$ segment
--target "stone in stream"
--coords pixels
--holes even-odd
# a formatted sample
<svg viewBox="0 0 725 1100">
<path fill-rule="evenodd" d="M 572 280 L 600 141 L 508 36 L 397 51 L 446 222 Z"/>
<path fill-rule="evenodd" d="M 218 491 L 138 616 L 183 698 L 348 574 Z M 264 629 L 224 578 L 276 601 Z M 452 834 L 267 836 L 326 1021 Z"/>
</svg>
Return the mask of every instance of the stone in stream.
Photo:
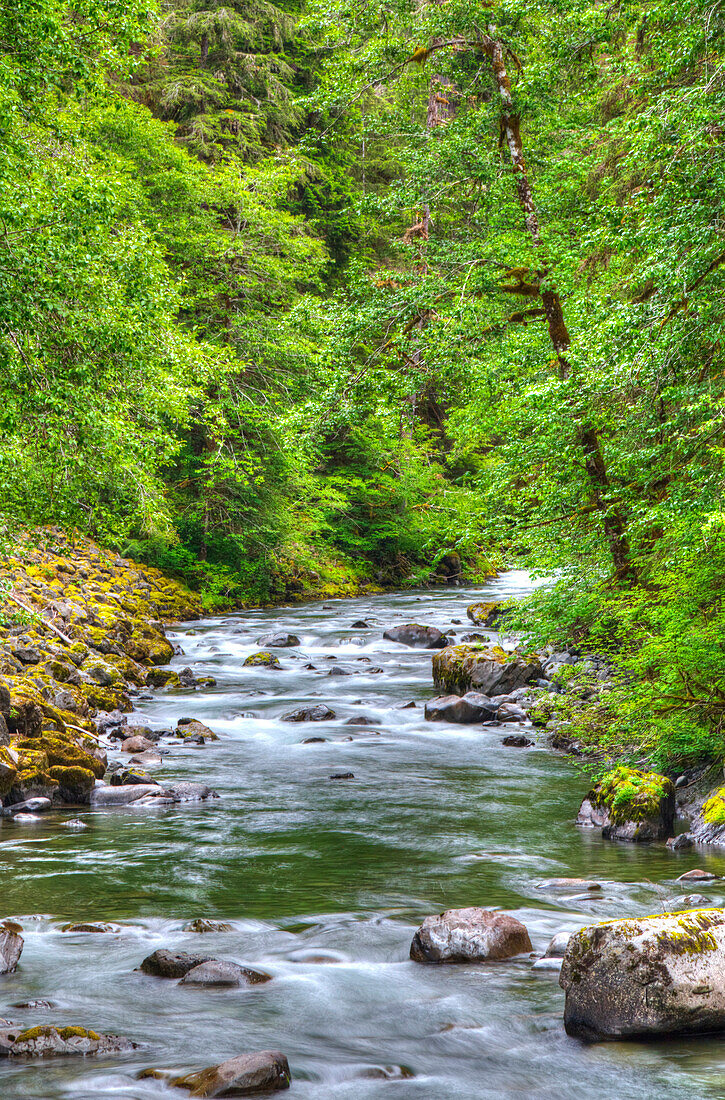
<svg viewBox="0 0 725 1100">
<path fill-rule="evenodd" d="M 24 943 L 23 937 L 9 927 L 0 927 L 0 974 L 7 974 L 15 971 L 23 949 Z"/>
<path fill-rule="evenodd" d="M 172 797 L 175 802 L 192 802 L 220 798 L 219 794 L 212 788 L 206 784 L 195 783 L 188 781 L 183 781 L 170 785 L 164 788 L 165 792 Z"/>
<path fill-rule="evenodd" d="M 188 1090 L 191 1097 L 203 1098 L 252 1096 L 261 1093 L 289 1089 L 291 1076 L 287 1058 L 279 1051 L 261 1051 L 238 1056 L 222 1063 L 182 1077 L 167 1077 L 173 1087 Z"/>
<path fill-rule="evenodd" d="M 523 735 L 508 735 L 502 739 L 502 745 L 506 747 L 511 747 L 524 748 L 533 746 L 536 743 Z"/>
<path fill-rule="evenodd" d="M 205 918 L 197 918 L 184 925 L 183 931 L 197 933 L 228 932 L 232 931 L 232 925 L 227 923 Z"/>
<path fill-rule="evenodd" d="M 121 931 L 120 926 L 112 924 L 99 922 L 81 922 L 77 923 L 70 923 L 62 926 L 61 931 L 65 933 L 84 933 L 107 934 L 116 934 Z"/>
<path fill-rule="evenodd" d="M 574 890 L 579 891 L 585 890 L 591 892 L 598 892 L 602 890 L 602 885 L 598 882 L 581 878 L 575 878 L 561 877 L 547 880 L 537 885 L 537 889 L 544 889 L 560 891 Z"/>
<path fill-rule="evenodd" d="M 374 719 L 364 716 L 359 716 L 353 717 L 345 721 L 344 725 L 369 726 L 376 724 Z"/>
<path fill-rule="evenodd" d="M 281 631 L 268 634 L 258 639 L 258 644 L 263 647 L 284 648 L 296 647 L 301 644 L 299 636 Z"/>
<path fill-rule="evenodd" d="M 686 872 L 679 876 L 676 881 L 687 882 L 703 882 L 716 880 L 718 876 L 711 872 L 697 868 Z"/>
<path fill-rule="evenodd" d="M 139 785 L 158 785 L 156 781 L 151 779 L 151 777 L 140 768 L 129 767 L 127 768 L 122 768 L 114 770 L 110 777 L 110 786 Z"/>
<path fill-rule="evenodd" d="M 287 722 L 326 721 L 336 719 L 336 713 L 324 704 L 319 704 L 314 706 L 299 708 L 282 716 L 281 720 Z"/>
<path fill-rule="evenodd" d="M 38 1010 L 53 1009 L 57 1007 L 56 1003 L 50 1001 L 38 999 L 28 1001 L 15 1003 L 11 1007 L 24 1010 Z"/>
<path fill-rule="evenodd" d="M 690 833 L 682 833 L 675 837 L 667 838 L 666 845 L 670 850 L 675 851 L 686 850 L 694 846 L 694 839 Z"/>
<path fill-rule="evenodd" d="M 243 663 L 243 667 L 266 667 L 275 670 L 279 670 L 282 668 L 278 656 L 265 651 L 260 651 L 247 657 Z"/>
<path fill-rule="evenodd" d="M 571 937 L 571 933 L 565 932 L 560 932 L 555 935 L 548 944 L 543 956 L 533 964 L 533 969 L 542 970 L 558 971 L 561 967 L 568 943 Z"/>
<path fill-rule="evenodd" d="M 164 802 L 171 804 L 175 802 L 173 798 L 165 794 L 164 789 L 157 785 L 139 785 L 119 786 L 103 785 L 94 788 L 90 795 L 90 806 L 105 807 L 131 805 L 139 803 L 149 805 L 149 799 L 155 800 L 158 805 Z"/>
<path fill-rule="evenodd" d="M 4 816 L 14 816 L 20 813 L 31 813 L 35 814 L 47 812 L 52 809 L 52 803 L 51 799 L 42 796 L 38 796 L 14 804 L 6 807 L 3 811 Z"/>
<path fill-rule="evenodd" d="M 448 910 L 439 915 L 427 917 L 414 936 L 410 950 L 410 957 L 413 961 L 427 963 L 466 963 L 505 959 L 533 950 L 526 926 L 509 914 L 491 911 L 476 907 Z"/>
<path fill-rule="evenodd" d="M 352 772 L 347 772 L 345 773 L 337 773 L 333 774 L 328 777 L 331 780 L 347 780 L 356 778 Z"/>
<path fill-rule="evenodd" d="M 489 696 L 509 693 L 540 677 L 543 671 L 537 657 L 516 653 L 508 653 L 498 647 L 488 649 L 466 645 L 448 646 L 433 657 L 433 676 L 436 688 L 442 692 L 462 695 L 471 690 L 475 690 Z"/>
<path fill-rule="evenodd" d="M 369 628 L 370 624 L 365 620 L 357 620 L 351 624 L 351 629 L 364 629 Z"/>
<path fill-rule="evenodd" d="M 451 695 L 441 696 L 428 701 L 425 705 L 425 720 L 430 721 L 442 721 L 460 724 L 469 724 L 482 722 L 492 718 L 496 715 L 497 708 L 486 695 L 476 692 L 468 692 L 465 696 Z"/>
<path fill-rule="evenodd" d="M 140 753 L 154 748 L 154 742 L 145 736 L 141 735 L 133 735 L 125 739 L 121 745 L 121 751 L 129 753 Z"/>
<path fill-rule="evenodd" d="M 383 634 L 384 639 L 417 648 L 432 649 L 443 649 L 447 644 L 447 637 L 437 628 L 414 623 L 410 623 L 392 627 L 385 630 Z"/>
<path fill-rule="evenodd" d="M 624 767 L 618 767 L 604 775 L 592 788 L 581 804 L 576 822 L 579 826 L 600 828 L 604 838 L 637 842 L 665 839 L 672 834 L 675 806 L 675 791 L 671 780 L 657 773 L 640 771 Z"/>
<path fill-rule="evenodd" d="M 512 609 L 506 607 L 502 601 L 475 602 L 467 607 L 467 616 L 470 621 L 476 625 L 491 627 L 507 614 L 506 613 Z"/>
<path fill-rule="evenodd" d="M 212 961 L 212 957 L 204 954 L 192 954 L 180 951 L 173 951 L 166 949 L 158 949 L 142 960 L 138 969 L 147 975 L 170 979 L 180 979 L 192 969 L 206 962 Z"/>
<path fill-rule="evenodd" d="M 154 767 L 162 765 L 163 761 L 161 754 L 155 750 L 147 750 L 133 757 L 129 761 L 129 766 L 134 765 L 138 765 L 142 767 Z"/>
<path fill-rule="evenodd" d="M 41 1057 L 74 1055 L 112 1054 L 136 1050 L 138 1045 L 120 1036 L 100 1034 L 92 1030 L 76 1026 L 55 1027 L 50 1025 L 30 1028 L 12 1027 L 0 1030 L 0 1057 Z"/>
<path fill-rule="evenodd" d="M 227 960 L 210 959 L 190 969 L 180 980 L 179 984 L 213 987 L 225 987 L 262 984 L 271 980 L 271 975 Z"/>
<path fill-rule="evenodd" d="M 178 718 L 176 731 L 174 731 L 176 735 L 185 737 L 200 735 L 206 740 L 218 740 L 218 735 L 211 730 L 208 726 L 197 719 L 186 717 Z"/>
<path fill-rule="evenodd" d="M 527 717 L 525 710 L 514 703 L 506 702 L 500 705 L 495 714 L 496 721 L 500 723 L 513 722 L 513 721 L 520 722 L 525 721 Z"/>
<path fill-rule="evenodd" d="M 328 739 L 323 737 L 310 737 L 302 740 L 301 744 L 308 744 L 327 743 Z"/>
<path fill-rule="evenodd" d="M 681 913 L 612 921 L 583 929 L 570 937 L 559 981 L 566 994 L 564 1021 L 567 1034 L 589 1041 L 704 1034 L 725 1030 L 725 911 L 721 909 L 702 909 Z"/>
</svg>

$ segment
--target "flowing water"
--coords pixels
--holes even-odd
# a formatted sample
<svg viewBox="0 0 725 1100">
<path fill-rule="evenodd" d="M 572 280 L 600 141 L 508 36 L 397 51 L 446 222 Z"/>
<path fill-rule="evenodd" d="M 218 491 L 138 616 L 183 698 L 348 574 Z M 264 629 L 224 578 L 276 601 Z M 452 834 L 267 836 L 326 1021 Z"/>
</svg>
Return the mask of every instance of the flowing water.
<svg viewBox="0 0 725 1100">
<path fill-rule="evenodd" d="M 206 619 L 172 635 L 184 650 L 173 664 L 216 677 L 217 688 L 156 695 L 140 704 L 135 720 L 164 729 L 183 716 L 200 718 L 222 736 L 204 747 L 173 747 L 158 778 L 207 780 L 222 796 L 216 802 L 153 810 L 65 811 L 32 825 L 0 825 L 0 914 L 22 919 L 25 949 L 17 973 L 0 978 L 0 1014 L 25 1024 L 75 1024 L 123 1034 L 143 1045 L 125 1057 L 0 1064 L 1 1100 L 152 1100 L 181 1094 L 135 1074 L 147 1066 L 195 1069 L 248 1050 L 282 1049 L 294 1071 L 291 1096 L 319 1100 L 483 1100 L 487 1098 L 623 1098 L 721 1097 L 725 1091 L 725 1045 L 722 1040 L 586 1046 L 566 1037 L 562 1024 L 563 995 L 555 973 L 533 969 L 530 958 L 478 966 L 424 967 L 407 959 L 412 933 L 426 914 L 471 904 L 506 908 L 524 921 L 539 953 L 554 933 L 610 917 L 654 913 L 685 891 L 674 878 L 694 865 L 725 873 L 725 860 L 693 853 L 673 855 L 664 848 L 607 843 L 572 825 L 587 780 L 572 765 L 544 748 L 502 747 L 503 726 L 467 727 L 425 723 L 421 706 L 433 693 L 429 653 L 383 641 L 384 626 L 412 620 L 465 632 L 465 607 L 473 599 L 518 596 L 530 586 L 526 574 L 508 573 L 481 589 L 376 596 Z M 158 947 L 200 951 L 258 966 L 275 980 L 250 989 L 197 991 L 135 971 L 142 958 Z M 278 650 L 282 671 L 241 666 L 270 628 L 299 634 L 299 649 Z M 285 711 L 325 701 L 337 713 L 334 721 L 304 725 L 279 721 Z M 605 887 L 597 896 L 557 891 L 541 884 L 563 875 L 593 877 Z M 115 920 L 122 928 L 116 935 L 62 933 L 63 921 Z M 208 916 L 232 923 L 232 932 L 199 935 L 181 930 L 189 919 Z M 56 1002 L 52 1011 L 12 1008 L 33 997 Z M 82 832 L 59 826 L 72 816 L 86 822 Z M 724 900 L 721 884 L 704 887 L 717 905 Z M 371 727 L 345 724 L 360 714 L 375 720 Z M 335 666 L 353 674 L 328 675 Z"/>
</svg>

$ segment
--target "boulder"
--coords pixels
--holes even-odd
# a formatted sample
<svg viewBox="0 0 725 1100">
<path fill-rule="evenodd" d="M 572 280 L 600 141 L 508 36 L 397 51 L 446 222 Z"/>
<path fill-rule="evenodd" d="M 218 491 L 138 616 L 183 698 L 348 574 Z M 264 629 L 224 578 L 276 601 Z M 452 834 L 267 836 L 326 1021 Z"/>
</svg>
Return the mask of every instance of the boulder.
<svg viewBox="0 0 725 1100">
<path fill-rule="evenodd" d="M 502 739 L 502 745 L 506 747 L 516 747 L 520 748 L 531 747 L 536 743 L 523 735 L 508 735 Z"/>
<path fill-rule="evenodd" d="M 280 631 L 265 635 L 259 639 L 257 644 L 264 647 L 281 648 L 298 647 L 301 643 L 299 637 L 293 634 Z"/>
<path fill-rule="evenodd" d="M 14 973 L 22 952 L 24 944 L 23 937 L 16 932 L 8 928 L 4 928 L 0 927 L 0 974 Z"/>
<path fill-rule="evenodd" d="M 9 746 L 0 746 L 0 799 L 9 793 L 15 783 L 19 768 L 19 757 L 17 752 Z"/>
<path fill-rule="evenodd" d="M 287 722 L 326 721 L 335 719 L 336 715 L 334 711 L 324 704 L 319 704 L 315 706 L 299 708 L 282 716 L 281 720 Z"/>
<path fill-rule="evenodd" d="M 171 785 L 164 788 L 166 794 L 172 797 L 175 802 L 192 802 L 205 800 L 219 797 L 218 793 L 207 784 L 199 783 L 195 783 L 188 781 L 182 781 Z"/>
<path fill-rule="evenodd" d="M 61 931 L 65 933 L 82 933 L 105 934 L 115 934 L 121 931 L 119 925 L 99 922 L 80 922 L 78 923 L 70 923 L 62 926 Z"/>
<path fill-rule="evenodd" d="M 100 1034 L 86 1028 L 75 1026 L 67 1026 L 58 1028 L 51 1026 L 43 1026 L 26 1029 L 16 1027 L 0 1029 L 0 1057 L 41 1057 L 73 1055 L 112 1054 L 135 1050 L 138 1045 L 120 1036 Z"/>
<path fill-rule="evenodd" d="M 690 828 L 691 835 L 694 842 L 721 846 L 725 845 L 725 786 L 713 791 L 704 802 L 699 812 L 692 821 Z"/>
<path fill-rule="evenodd" d="M 150 750 L 154 748 L 154 742 L 142 735 L 135 735 L 126 738 L 121 745 L 121 751 L 131 753 L 141 753 Z"/>
<path fill-rule="evenodd" d="M 104 785 L 95 787 L 90 796 L 90 806 L 105 807 L 130 805 L 136 807 L 152 805 L 171 805 L 178 800 L 157 784 L 116 786 Z"/>
<path fill-rule="evenodd" d="M 11 805 L 3 810 L 3 816 L 14 816 L 21 813 L 41 813 L 50 811 L 52 808 L 52 800 L 47 797 L 37 796 Z"/>
<path fill-rule="evenodd" d="M 699 909 L 688 912 L 613 921 L 586 928 L 571 936 L 565 954 L 559 982 L 566 993 L 564 1021 L 567 1034 L 589 1041 L 700 1034 L 725 1030 L 725 911 L 721 909 Z"/>
<path fill-rule="evenodd" d="M 527 716 L 524 709 L 511 702 L 505 702 L 500 705 L 496 712 L 496 719 L 499 723 L 516 722 L 521 722 L 526 720 Z"/>
<path fill-rule="evenodd" d="M 277 656 L 269 652 L 261 651 L 247 657 L 243 663 L 243 667 L 266 667 L 271 669 L 278 670 L 282 667 Z"/>
<path fill-rule="evenodd" d="M 465 696 L 451 695 L 441 696 L 428 701 L 425 706 L 425 720 L 430 721 L 443 721 L 459 724 L 469 724 L 486 721 L 493 718 L 497 710 L 496 705 L 485 695 L 478 692 L 468 692 Z"/>
<path fill-rule="evenodd" d="M 138 969 L 149 975 L 169 979 L 179 979 L 195 967 L 212 960 L 212 956 L 162 949 L 158 949 L 143 960 Z"/>
<path fill-rule="evenodd" d="M 675 804 L 674 786 L 670 780 L 654 772 L 643 772 L 624 767 L 618 767 L 604 775 L 595 785 L 582 802 L 577 817 L 577 826 L 600 828 L 604 838 L 638 842 L 667 839 L 673 831 Z"/>
<path fill-rule="evenodd" d="M 436 963 L 466 963 L 510 958 L 533 949 L 526 927 L 510 914 L 495 912 L 476 907 L 449 910 L 437 916 L 428 916 L 414 936 L 410 950 L 410 958 L 415 962 Z"/>
<path fill-rule="evenodd" d="M 507 694 L 541 676 L 542 672 L 538 659 L 516 652 L 509 654 L 499 647 L 486 648 L 463 645 L 447 646 L 433 657 L 433 676 L 436 688 L 447 693 L 463 695 L 472 689 L 486 695 Z"/>
<path fill-rule="evenodd" d="M 181 980 L 179 984 L 203 986 L 235 986 L 261 984 L 271 980 L 271 976 L 263 972 L 248 968 L 231 961 L 210 959 L 188 970 Z"/>
<path fill-rule="evenodd" d="M 470 621 L 476 625 L 487 627 L 492 627 L 504 617 L 508 610 L 502 601 L 490 601 L 473 603 L 467 607 L 467 616 Z"/>
<path fill-rule="evenodd" d="M 384 639 L 417 648 L 432 649 L 443 649 L 448 643 L 446 636 L 437 628 L 414 623 L 391 627 L 385 630 L 383 635 Z"/>
<path fill-rule="evenodd" d="M 275 1051 L 262 1051 L 238 1056 L 222 1063 L 182 1077 L 174 1078 L 170 1082 L 174 1087 L 189 1090 L 190 1096 L 202 1098 L 249 1096 L 264 1092 L 284 1090 L 289 1088 L 291 1076 L 287 1059 L 282 1053 Z"/>
<path fill-rule="evenodd" d="M 699 868 L 695 868 L 684 873 L 677 878 L 677 881 L 686 882 L 705 882 L 714 881 L 718 876 L 713 872 L 704 870 Z"/>
</svg>

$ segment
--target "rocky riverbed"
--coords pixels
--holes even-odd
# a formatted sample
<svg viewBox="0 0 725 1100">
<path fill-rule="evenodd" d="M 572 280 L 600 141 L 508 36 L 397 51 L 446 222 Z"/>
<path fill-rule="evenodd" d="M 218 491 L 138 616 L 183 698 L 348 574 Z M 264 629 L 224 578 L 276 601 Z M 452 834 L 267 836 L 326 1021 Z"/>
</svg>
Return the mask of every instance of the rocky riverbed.
<svg viewBox="0 0 725 1100">
<path fill-rule="evenodd" d="M 22 1098 L 210 1096 L 290 1088 L 300 1097 L 381 1097 L 455 1097 L 589 1095 L 592 1055 L 565 1033 L 559 972 L 571 933 L 605 920 L 637 919 L 643 937 L 648 914 L 717 905 L 725 901 L 725 861 L 714 850 L 606 840 L 606 825 L 579 828 L 574 821 L 582 799 L 617 827 L 622 824 L 609 791 L 590 791 L 586 778 L 548 744 L 559 732 L 541 712 L 576 680 L 556 675 L 568 665 L 591 679 L 606 670 L 594 654 L 515 654 L 496 605 L 526 591 L 526 576 L 506 574 L 482 590 L 391 595 L 202 619 L 195 598 L 156 573 L 84 544 L 68 546 L 52 540 L 13 566 L 14 593 L 29 611 L 3 633 L 5 750 L 46 754 L 9 761 L 0 830 L 5 921 L 0 931 L 1 1095 Z M 697 1080 L 698 1095 L 710 1095 L 725 1068 L 716 1043 L 695 1049 L 670 1044 L 613 1058 L 595 1054 L 598 1096 L 678 1097 Z M 628 807 L 651 808 L 651 783 L 627 776 Z M 90 772 L 74 789 L 54 767 Z M 55 763 L 58 744 L 87 757 Z M 700 994 L 683 984 L 682 1001 Z"/>
</svg>

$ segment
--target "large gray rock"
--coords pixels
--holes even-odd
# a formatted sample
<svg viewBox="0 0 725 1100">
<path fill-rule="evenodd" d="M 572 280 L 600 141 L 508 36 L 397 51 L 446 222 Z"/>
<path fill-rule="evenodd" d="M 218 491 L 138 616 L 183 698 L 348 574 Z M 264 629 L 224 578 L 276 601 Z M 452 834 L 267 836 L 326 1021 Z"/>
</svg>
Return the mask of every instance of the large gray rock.
<svg viewBox="0 0 725 1100">
<path fill-rule="evenodd" d="M 171 1083 L 174 1087 L 187 1089 L 192 1097 L 208 1098 L 219 1097 L 236 1097 L 254 1095 L 258 1093 L 289 1089 L 291 1075 L 287 1059 L 282 1053 L 275 1051 L 263 1051 L 238 1056 L 222 1063 L 184 1077 L 172 1079 Z"/>
<path fill-rule="evenodd" d="M 261 984 L 271 980 L 271 976 L 263 972 L 248 968 L 231 961 L 211 959 L 191 968 L 182 978 L 179 984 L 203 986 L 236 986 L 256 984 Z"/>
<path fill-rule="evenodd" d="M 437 628 L 414 623 L 410 623 L 392 627 L 385 630 L 383 635 L 385 639 L 412 647 L 428 649 L 443 649 L 448 643 L 448 638 Z"/>
<path fill-rule="evenodd" d="M 183 978 L 186 973 L 204 963 L 212 960 L 211 956 L 203 954 L 189 953 L 164 949 L 158 949 L 143 960 L 138 969 L 147 974 L 153 976 L 171 979 Z"/>
<path fill-rule="evenodd" d="M 126 786 L 116 786 L 106 785 L 95 787 L 90 793 L 90 805 L 95 807 L 118 806 L 129 805 L 143 801 L 144 804 L 148 804 L 148 799 L 160 801 L 163 795 L 163 789 L 157 785 L 151 784 L 137 784 Z M 165 798 L 169 802 L 173 802 L 173 799 Z"/>
<path fill-rule="evenodd" d="M 468 692 L 465 696 L 449 695 L 434 698 L 425 704 L 425 720 L 430 721 L 443 721 L 460 724 L 469 724 L 486 721 L 494 717 L 498 708 L 487 696 L 477 692 Z"/>
<path fill-rule="evenodd" d="M 168 785 L 165 789 L 166 793 L 172 797 L 175 802 L 191 802 L 205 800 L 219 797 L 218 793 L 207 784 L 194 783 L 189 781 L 182 781 L 177 783 Z"/>
<path fill-rule="evenodd" d="M 323 721 L 333 720 L 336 716 L 335 712 L 322 703 L 315 706 L 300 708 L 282 716 L 281 720 L 288 722 Z"/>
<path fill-rule="evenodd" d="M 433 657 L 433 677 L 437 689 L 442 692 L 462 695 L 472 690 L 491 696 L 509 693 L 542 676 L 542 668 L 537 658 L 515 653 L 509 654 L 498 648 L 488 649 L 466 645 L 447 646 Z"/>
<path fill-rule="evenodd" d="M 50 1025 L 26 1029 L 19 1027 L 11 1027 L 0 1030 L 0 1057 L 42 1057 L 75 1055 L 112 1054 L 134 1050 L 138 1045 L 120 1036 L 100 1034 L 86 1028 L 75 1026 L 54 1027 Z"/>
<path fill-rule="evenodd" d="M 583 929 L 571 937 L 565 954 L 559 982 L 566 993 L 564 1021 L 567 1034 L 591 1041 L 670 1035 L 691 1035 L 725 1030 L 725 911 L 721 909 L 697 909 L 689 912 L 613 921 Z"/>
<path fill-rule="evenodd" d="M 0 974 L 12 973 L 16 968 L 21 955 L 24 944 L 23 937 L 11 930 L 7 928 L 0 927 Z"/>
<path fill-rule="evenodd" d="M 410 951 L 411 959 L 418 962 L 447 963 L 462 963 L 509 958 L 533 950 L 526 927 L 510 914 L 495 912 L 476 907 L 449 910 L 439 915 L 427 917 L 414 936 Z"/>
</svg>

